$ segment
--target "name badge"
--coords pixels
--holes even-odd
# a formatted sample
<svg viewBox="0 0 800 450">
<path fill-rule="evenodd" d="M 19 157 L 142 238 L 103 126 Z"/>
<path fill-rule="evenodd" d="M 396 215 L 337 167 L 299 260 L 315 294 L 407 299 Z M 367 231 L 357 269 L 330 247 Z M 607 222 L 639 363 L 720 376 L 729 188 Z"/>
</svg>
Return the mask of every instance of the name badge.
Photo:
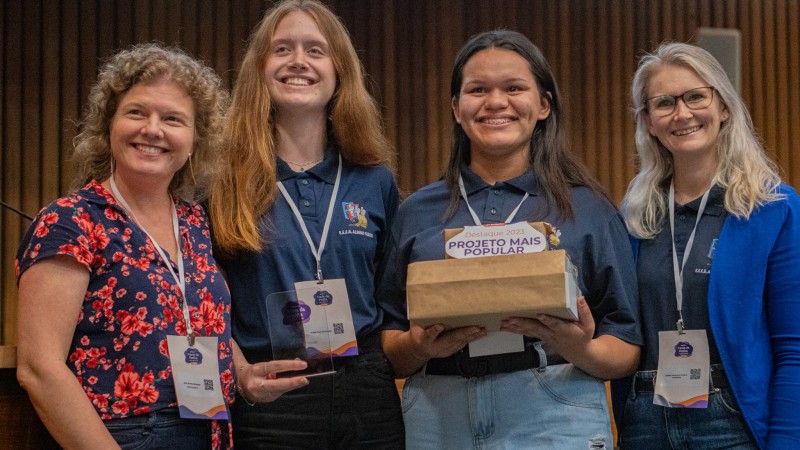
<svg viewBox="0 0 800 450">
<path fill-rule="evenodd" d="M 677 408 L 707 408 L 708 404 L 710 361 L 706 330 L 685 330 L 682 334 L 675 331 L 659 331 L 659 355 L 657 376 L 655 386 L 653 403 L 661 406 Z"/>
<path fill-rule="evenodd" d="M 219 369 L 219 361 L 217 356 L 218 340 L 217 336 L 207 337 L 195 337 L 194 346 L 189 346 L 187 336 L 167 335 L 168 345 L 173 378 L 179 406 L 180 417 L 188 419 L 203 419 L 228 420 L 228 411 L 222 393 Z"/>
<path fill-rule="evenodd" d="M 345 280 L 341 279 L 325 279 L 322 284 L 314 280 L 294 283 L 298 301 L 304 313 L 303 318 L 306 342 L 306 346 L 311 346 L 318 340 L 319 349 L 329 349 L 332 357 L 359 355 L 354 325 Z"/>
</svg>

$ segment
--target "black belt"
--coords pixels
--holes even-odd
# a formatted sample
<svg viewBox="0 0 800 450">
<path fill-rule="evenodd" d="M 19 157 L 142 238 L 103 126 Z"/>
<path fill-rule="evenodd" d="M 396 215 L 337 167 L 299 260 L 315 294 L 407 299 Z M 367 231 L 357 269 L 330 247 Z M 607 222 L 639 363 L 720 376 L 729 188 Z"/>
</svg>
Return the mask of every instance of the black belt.
<svg viewBox="0 0 800 450">
<path fill-rule="evenodd" d="M 568 363 L 564 358 L 557 354 L 546 354 L 545 361 L 540 361 L 539 352 L 531 346 L 527 345 L 525 351 L 521 352 L 493 355 L 470 358 L 467 348 L 447 358 L 435 358 L 430 360 L 425 367 L 425 373 L 431 375 L 461 376 L 466 378 L 479 377 L 493 374 L 506 373 Z"/>
<path fill-rule="evenodd" d="M 710 381 L 709 379 L 710 387 L 709 392 L 714 392 L 716 389 L 729 388 L 730 385 L 724 371 L 720 369 L 716 370 L 712 369 L 710 373 Z M 650 392 L 654 392 L 654 378 L 650 376 L 646 378 L 641 378 L 638 373 L 637 375 L 633 377 L 633 388 L 635 393 Z"/>
<path fill-rule="evenodd" d="M 336 356 L 332 357 L 333 369 L 337 371 L 345 367 L 353 361 L 357 360 L 358 356 L 373 351 L 381 349 L 381 341 L 379 332 L 374 332 L 370 335 L 357 338 L 359 355 L 347 356 Z"/>
</svg>

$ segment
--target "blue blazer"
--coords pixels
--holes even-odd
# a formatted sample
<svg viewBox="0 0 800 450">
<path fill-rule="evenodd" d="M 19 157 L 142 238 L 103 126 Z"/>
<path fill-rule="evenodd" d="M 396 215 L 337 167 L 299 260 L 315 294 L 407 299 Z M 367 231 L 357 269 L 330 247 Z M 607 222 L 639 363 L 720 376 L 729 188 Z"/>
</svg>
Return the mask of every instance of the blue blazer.
<svg viewBox="0 0 800 450">
<path fill-rule="evenodd" d="M 766 449 L 800 449 L 800 332 L 800 196 L 790 187 L 781 184 L 779 191 L 787 198 L 758 207 L 747 220 L 729 216 L 724 223 L 717 245 L 709 282 L 708 305 L 711 325 L 725 371 L 742 412 L 759 446 Z"/>
</svg>

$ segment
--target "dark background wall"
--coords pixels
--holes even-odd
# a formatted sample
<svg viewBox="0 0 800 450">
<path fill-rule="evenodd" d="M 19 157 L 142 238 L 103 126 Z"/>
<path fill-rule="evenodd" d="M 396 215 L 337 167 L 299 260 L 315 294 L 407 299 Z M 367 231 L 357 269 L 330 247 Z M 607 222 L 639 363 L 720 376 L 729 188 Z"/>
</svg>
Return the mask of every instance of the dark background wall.
<svg viewBox="0 0 800 450">
<path fill-rule="evenodd" d="M 665 40 L 695 41 L 699 27 L 735 28 L 741 31 L 742 93 L 770 154 L 778 161 L 789 184 L 800 184 L 800 156 L 792 149 L 800 139 L 800 31 L 800 1 L 794 0 L 473 0 L 329 0 L 330 4 L 347 26 L 369 77 L 370 89 L 382 104 L 387 133 L 397 149 L 398 182 L 407 193 L 438 178 L 447 158 L 450 131 L 449 82 L 452 61 L 458 48 L 474 33 L 500 27 L 521 31 L 540 47 L 552 65 L 565 98 L 573 147 L 618 202 L 635 170 L 632 122 L 628 90 L 638 55 Z M 257 0 L 0 0 L 0 188 L 0 198 L 32 215 L 51 200 L 65 193 L 72 177 L 68 162 L 78 119 L 101 58 L 131 43 L 155 40 L 180 46 L 211 64 L 231 86 L 249 33 L 272 2 Z M 0 284 L 2 344 L 15 344 L 16 285 L 14 277 L 14 257 L 20 237 L 30 222 L 5 209 L 0 214 Z"/>
</svg>

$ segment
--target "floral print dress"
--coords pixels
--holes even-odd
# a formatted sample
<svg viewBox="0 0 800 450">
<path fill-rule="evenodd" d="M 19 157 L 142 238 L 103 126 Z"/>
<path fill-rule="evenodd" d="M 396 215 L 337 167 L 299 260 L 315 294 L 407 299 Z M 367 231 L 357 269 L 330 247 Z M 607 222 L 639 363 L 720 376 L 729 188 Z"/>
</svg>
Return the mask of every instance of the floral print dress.
<svg viewBox="0 0 800 450">
<path fill-rule="evenodd" d="M 150 240 L 99 182 L 93 181 L 79 191 L 55 201 L 40 212 L 23 239 L 16 260 L 17 279 L 36 262 L 59 254 L 72 257 L 91 273 L 66 363 L 75 375 L 100 417 L 105 420 L 129 417 L 177 405 L 168 352 L 167 335 L 186 335 L 186 326 L 182 310 L 182 295 L 166 265 L 174 263 L 162 259 Z M 186 281 L 186 293 L 192 329 L 200 336 L 218 336 L 219 370 L 223 395 L 228 403 L 233 402 L 233 367 L 230 325 L 230 294 L 211 254 L 210 233 L 202 206 L 178 200 L 176 204 Z M 214 423 L 213 447 L 218 448 L 223 441 L 231 442 L 227 424 Z"/>
</svg>

